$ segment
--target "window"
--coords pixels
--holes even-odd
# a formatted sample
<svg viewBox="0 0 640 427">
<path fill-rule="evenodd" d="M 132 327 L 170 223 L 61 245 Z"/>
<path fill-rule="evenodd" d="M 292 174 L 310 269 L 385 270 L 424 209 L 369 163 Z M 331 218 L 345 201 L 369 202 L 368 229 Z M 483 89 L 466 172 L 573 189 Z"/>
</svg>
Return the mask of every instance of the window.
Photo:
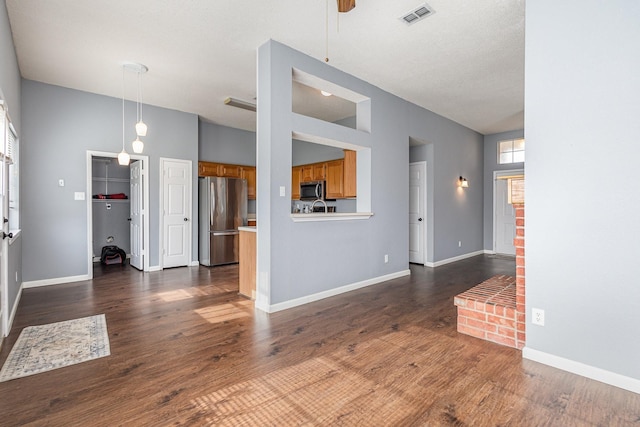
<svg viewBox="0 0 640 427">
<path fill-rule="evenodd" d="M 525 141 L 523 137 L 518 139 L 499 141 L 498 144 L 498 163 L 500 164 L 521 163 L 525 161 Z"/>
</svg>

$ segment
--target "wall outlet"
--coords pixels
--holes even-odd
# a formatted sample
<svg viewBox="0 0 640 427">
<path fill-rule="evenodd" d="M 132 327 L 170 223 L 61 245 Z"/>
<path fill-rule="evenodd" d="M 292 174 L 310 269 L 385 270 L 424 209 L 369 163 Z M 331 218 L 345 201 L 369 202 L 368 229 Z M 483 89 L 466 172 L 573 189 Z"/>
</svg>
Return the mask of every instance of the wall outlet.
<svg viewBox="0 0 640 427">
<path fill-rule="evenodd" d="M 462 247 L 462 242 L 460 241 L 458 241 L 458 247 Z"/>
<path fill-rule="evenodd" d="M 387 263 L 388 263 L 389 259 L 389 258 L 388 254 L 385 254 L 384 257 L 384 262 Z"/>
<path fill-rule="evenodd" d="M 543 326 L 544 326 L 545 318 L 545 314 L 544 310 L 536 308 L 532 308 L 532 323 L 536 325 Z"/>
</svg>

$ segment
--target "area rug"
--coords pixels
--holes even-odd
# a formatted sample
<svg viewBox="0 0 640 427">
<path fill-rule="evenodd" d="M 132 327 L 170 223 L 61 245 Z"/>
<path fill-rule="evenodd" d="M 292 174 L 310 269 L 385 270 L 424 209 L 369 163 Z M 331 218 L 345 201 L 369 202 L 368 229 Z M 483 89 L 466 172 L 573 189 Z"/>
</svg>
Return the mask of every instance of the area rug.
<svg viewBox="0 0 640 427">
<path fill-rule="evenodd" d="M 22 331 L 11 351 L 0 372 L 0 382 L 31 375 L 111 355 L 106 323 L 105 314 L 93 316 L 43 325 L 26 327 Z"/>
</svg>

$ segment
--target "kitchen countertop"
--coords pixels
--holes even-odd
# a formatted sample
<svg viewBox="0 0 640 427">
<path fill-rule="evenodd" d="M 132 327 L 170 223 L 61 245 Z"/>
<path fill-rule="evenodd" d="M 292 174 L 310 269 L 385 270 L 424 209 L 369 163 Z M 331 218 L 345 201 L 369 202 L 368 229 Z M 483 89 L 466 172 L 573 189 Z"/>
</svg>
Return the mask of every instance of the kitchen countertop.
<svg viewBox="0 0 640 427">
<path fill-rule="evenodd" d="M 252 232 L 256 232 L 257 231 L 257 227 L 255 226 L 239 226 L 238 229 L 240 231 Z"/>
</svg>

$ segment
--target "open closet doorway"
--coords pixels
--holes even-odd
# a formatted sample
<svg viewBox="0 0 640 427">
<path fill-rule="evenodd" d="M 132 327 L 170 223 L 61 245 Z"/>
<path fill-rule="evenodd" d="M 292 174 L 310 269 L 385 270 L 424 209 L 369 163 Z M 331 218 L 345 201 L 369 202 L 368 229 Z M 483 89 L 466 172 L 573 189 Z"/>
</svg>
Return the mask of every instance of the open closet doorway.
<svg viewBox="0 0 640 427">
<path fill-rule="evenodd" d="M 149 244 L 148 191 L 148 156 L 131 155 L 131 163 L 127 166 L 118 165 L 117 153 L 87 151 L 87 192 L 89 196 L 87 202 L 87 224 L 88 270 L 89 276 L 93 278 L 93 264 L 99 262 L 103 246 L 117 246 L 125 252 L 132 267 L 145 271 L 149 270 L 148 248 Z"/>
</svg>

